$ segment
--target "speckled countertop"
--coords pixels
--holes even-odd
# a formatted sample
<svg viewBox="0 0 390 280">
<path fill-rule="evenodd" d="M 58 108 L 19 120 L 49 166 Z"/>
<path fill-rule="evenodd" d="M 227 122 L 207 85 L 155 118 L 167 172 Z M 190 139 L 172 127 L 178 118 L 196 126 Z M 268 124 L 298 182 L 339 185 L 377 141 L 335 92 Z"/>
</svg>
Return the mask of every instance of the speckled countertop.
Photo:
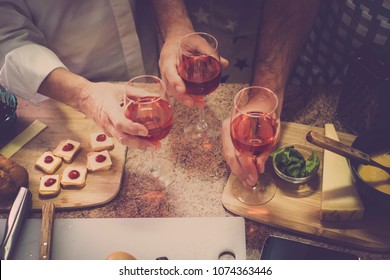
<svg viewBox="0 0 390 280">
<path fill-rule="evenodd" d="M 217 137 L 207 141 L 189 139 L 184 136 L 183 129 L 189 124 L 189 120 L 197 115 L 197 110 L 185 108 L 178 103 L 174 104 L 175 124 L 170 134 L 163 141 L 157 156 L 162 162 L 164 183 L 140 171 L 145 169 L 145 163 L 150 157 L 149 153 L 132 149 L 128 149 L 122 186 L 117 196 L 110 202 L 104 205 L 82 210 L 58 211 L 55 217 L 66 218 L 114 218 L 167 217 L 227 217 L 235 215 L 225 209 L 221 202 L 222 193 L 230 172 L 229 168 L 223 159 L 221 139 Z M 340 91 L 338 87 L 326 88 L 306 88 L 290 87 L 287 91 L 283 109 L 282 120 L 322 127 L 326 122 L 333 122 L 339 131 L 347 131 L 334 117 Z M 259 259 L 262 245 L 266 237 L 271 234 L 289 237 L 307 242 L 357 254 L 361 259 L 390 259 L 390 254 L 377 254 L 354 250 L 323 242 L 274 228 L 246 219 L 246 242 L 248 259 Z M 222 84 L 217 91 L 207 97 L 206 115 L 213 115 L 213 123 L 220 128 L 221 121 L 230 115 L 233 96 L 244 85 L 240 84 Z M 33 215 L 40 216 L 39 212 Z"/>
</svg>

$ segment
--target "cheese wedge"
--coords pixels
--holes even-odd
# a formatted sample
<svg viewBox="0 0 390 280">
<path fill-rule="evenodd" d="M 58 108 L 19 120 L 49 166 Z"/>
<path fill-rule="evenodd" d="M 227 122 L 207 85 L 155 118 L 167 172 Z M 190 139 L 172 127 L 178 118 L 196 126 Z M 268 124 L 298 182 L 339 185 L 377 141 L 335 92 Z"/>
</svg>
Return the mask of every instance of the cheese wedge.
<svg viewBox="0 0 390 280">
<path fill-rule="evenodd" d="M 351 172 L 346 158 L 330 151 L 324 149 L 322 188 L 322 193 L 320 215 L 321 220 L 359 220 L 363 218 L 365 210 L 353 181 Z M 339 141 L 336 131 L 333 124 L 325 124 L 325 136 L 333 139 Z"/>
</svg>

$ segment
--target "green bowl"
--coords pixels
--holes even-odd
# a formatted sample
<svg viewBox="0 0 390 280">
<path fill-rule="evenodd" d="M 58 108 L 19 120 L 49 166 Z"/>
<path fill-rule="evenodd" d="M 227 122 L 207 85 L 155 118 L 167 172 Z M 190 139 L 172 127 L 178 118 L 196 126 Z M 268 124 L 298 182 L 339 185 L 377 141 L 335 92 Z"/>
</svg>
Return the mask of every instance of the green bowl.
<svg viewBox="0 0 390 280">
<path fill-rule="evenodd" d="M 0 87 L 0 139 L 3 139 L 9 136 L 13 130 L 17 117 L 16 113 L 17 105 L 17 100 L 16 96 L 12 93 L 8 91 L 1 86 Z"/>
</svg>

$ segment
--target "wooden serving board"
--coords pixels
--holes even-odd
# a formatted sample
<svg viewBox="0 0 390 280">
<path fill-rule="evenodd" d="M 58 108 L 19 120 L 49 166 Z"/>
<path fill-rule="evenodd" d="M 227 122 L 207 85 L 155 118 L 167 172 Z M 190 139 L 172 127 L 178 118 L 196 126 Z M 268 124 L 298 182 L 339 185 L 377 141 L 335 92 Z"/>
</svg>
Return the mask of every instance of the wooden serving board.
<svg viewBox="0 0 390 280">
<path fill-rule="evenodd" d="M 323 239 L 333 243 L 346 245 L 354 248 L 377 252 L 387 253 L 390 252 L 390 218 L 386 217 L 376 217 L 366 214 L 363 220 L 357 221 L 320 221 L 320 214 L 321 191 L 322 173 L 322 165 L 323 149 L 306 142 L 306 135 L 308 131 L 313 130 L 324 134 L 324 128 L 312 127 L 294 123 L 283 123 L 280 145 L 297 143 L 309 146 L 315 151 L 317 151 L 321 159 L 321 164 L 317 177 L 306 184 L 296 185 L 281 180 L 275 173 L 269 159 L 266 168 L 266 172 L 274 178 L 278 187 L 274 198 L 266 204 L 258 206 L 252 206 L 244 204 L 237 200 L 231 192 L 232 185 L 240 183 L 234 175 L 230 175 L 222 195 L 222 202 L 226 209 L 236 214 L 258 222 L 279 228 Z M 351 144 L 355 136 L 343 133 L 338 133 L 341 142 Z"/>
<path fill-rule="evenodd" d="M 89 144 L 89 139 L 91 133 L 100 131 L 94 122 L 83 114 L 64 104 L 50 99 L 38 104 L 34 105 L 22 100 L 18 100 L 17 121 L 17 125 L 13 136 L 15 136 L 29 125 L 36 119 L 46 124 L 47 128 L 42 131 L 14 155 L 10 158 L 20 165 L 26 168 L 29 174 L 29 188 L 32 193 L 32 208 L 41 210 L 43 204 L 50 201 L 54 203 L 57 209 L 81 208 L 99 205 L 106 203 L 113 199 L 119 191 L 125 161 L 126 151 L 126 147 L 114 141 L 115 148 L 109 152 L 113 163 L 110 170 L 93 173 L 88 173 L 86 181 L 86 186 L 81 189 L 62 189 L 59 195 L 53 198 L 41 198 L 38 193 L 40 177 L 45 174 L 39 170 L 35 168 L 34 164 L 39 157 L 46 151 L 51 151 L 59 144 L 61 140 L 70 139 L 77 141 L 81 143 L 81 150 L 77 155 L 72 163 L 68 164 L 63 162 L 60 168 L 54 173 L 61 175 L 64 169 L 71 165 L 86 165 L 87 157 L 87 153 L 91 151 Z M 0 203 L 0 210 L 8 210 L 12 202 L 6 203 Z M 8 143 L 0 142 L 0 148 Z"/>
</svg>

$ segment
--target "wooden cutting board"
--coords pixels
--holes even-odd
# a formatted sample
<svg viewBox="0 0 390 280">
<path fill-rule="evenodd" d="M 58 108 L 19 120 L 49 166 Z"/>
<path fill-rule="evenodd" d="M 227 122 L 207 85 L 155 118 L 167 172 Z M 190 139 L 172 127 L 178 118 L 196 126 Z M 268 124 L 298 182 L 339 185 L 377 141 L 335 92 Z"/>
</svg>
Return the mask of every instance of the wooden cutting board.
<svg viewBox="0 0 390 280">
<path fill-rule="evenodd" d="M 269 160 L 267 163 L 266 172 L 274 178 L 278 187 L 277 191 L 273 199 L 265 205 L 255 206 L 250 206 L 242 203 L 235 198 L 231 192 L 231 186 L 237 183 L 237 178 L 231 174 L 224 189 L 222 197 L 222 202 L 226 209 L 236 214 L 258 222 L 279 228 L 299 233 L 326 240 L 337 244 L 341 244 L 356 248 L 370 251 L 387 253 L 390 252 L 390 217 L 376 217 L 366 214 L 363 220 L 357 221 L 339 221 L 325 222 L 320 220 L 321 185 L 322 179 L 322 165 L 323 149 L 308 143 L 305 138 L 308 131 L 314 130 L 320 133 L 325 133 L 323 128 L 314 127 L 293 123 L 282 123 L 282 132 L 280 145 L 297 143 L 309 146 L 321 156 L 321 163 L 317 178 L 303 185 L 296 185 L 282 181 L 274 172 Z M 343 133 L 338 133 L 341 142 L 351 144 L 355 136 Z"/>
<path fill-rule="evenodd" d="M 41 210 L 43 203 L 50 201 L 54 203 L 57 209 L 81 208 L 99 205 L 106 203 L 113 199 L 119 191 L 125 159 L 126 151 L 126 147 L 114 141 L 115 148 L 109 152 L 113 163 L 110 170 L 93 173 L 88 173 L 86 181 L 86 186 L 79 190 L 62 189 L 59 195 L 53 198 L 46 199 L 39 197 L 38 193 L 40 177 L 44 174 L 34 167 L 34 163 L 45 151 L 52 150 L 59 144 L 61 140 L 69 139 L 77 141 L 81 143 L 81 150 L 76 156 L 74 161 L 70 164 L 63 163 L 61 167 L 54 173 L 61 175 L 64 169 L 72 164 L 86 165 L 87 153 L 91 151 L 89 144 L 89 139 L 91 133 L 100 131 L 94 122 L 83 114 L 64 104 L 50 99 L 38 104 L 34 105 L 22 100 L 18 100 L 17 122 L 13 137 L 30 125 L 36 118 L 48 126 L 14 155 L 11 159 L 26 168 L 29 174 L 29 188 L 32 193 L 32 208 Z M 8 210 L 12 201 L 9 203 L 0 203 L 0 210 Z M 0 148 L 7 143 L 0 142 Z"/>
</svg>

